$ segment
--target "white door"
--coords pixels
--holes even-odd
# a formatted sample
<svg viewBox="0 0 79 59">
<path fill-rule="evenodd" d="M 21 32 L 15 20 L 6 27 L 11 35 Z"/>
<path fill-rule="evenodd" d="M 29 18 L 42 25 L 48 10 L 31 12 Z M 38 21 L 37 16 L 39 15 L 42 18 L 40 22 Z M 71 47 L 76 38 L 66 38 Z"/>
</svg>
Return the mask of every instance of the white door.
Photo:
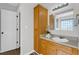
<svg viewBox="0 0 79 59">
<path fill-rule="evenodd" d="M 1 52 L 10 51 L 8 50 L 16 49 L 16 13 L 15 12 L 2 9 L 1 12 Z"/>
</svg>

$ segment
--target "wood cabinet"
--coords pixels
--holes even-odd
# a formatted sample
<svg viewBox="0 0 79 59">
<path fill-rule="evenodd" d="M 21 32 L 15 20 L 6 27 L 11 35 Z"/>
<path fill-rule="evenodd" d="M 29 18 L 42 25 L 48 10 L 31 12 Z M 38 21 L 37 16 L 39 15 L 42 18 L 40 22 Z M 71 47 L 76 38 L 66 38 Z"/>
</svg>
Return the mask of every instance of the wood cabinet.
<svg viewBox="0 0 79 59">
<path fill-rule="evenodd" d="M 40 54 L 47 55 L 56 55 L 56 48 L 55 43 L 53 43 L 47 40 L 41 39 L 40 42 Z"/>
<path fill-rule="evenodd" d="M 79 48 L 78 50 L 78 56 L 79 54 Z"/>
<path fill-rule="evenodd" d="M 72 49 L 72 55 L 79 55 L 78 50 L 79 49 L 73 48 Z"/>
<path fill-rule="evenodd" d="M 41 49 L 40 50 L 41 52 L 40 53 L 44 55 L 78 55 L 79 54 L 79 50 L 75 48 L 70 47 L 63 45 L 53 42 L 43 39 L 41 39 L 40 43 L 41 41 L 40 47 Z"/>
<path fill-rule="evenodd" d="M 54 15 L 52 14 L 53 15 L 49 15 L 49 26 L 51 30 L 54 30 Z"/>
<path fill-rule="evenodd" d="M 63 45 L 59 44 L 58 46 L 57 44 L 57 55 L 78 55 L 78 50 L 79 49 L 70 47 Z"/>
<path fill-rule="evenodd" d="M 71 55 L 67 53 L 66 52 L 61 50 L 57 50 L 57 55 Z"/>
<path fill-rule="evenodd" d="M 34 11 L 34 48 L 38 53 L 39 49 L 38 51 L 39 39 L 39 31 L 38 33 L 39 29 L 38 24 L 39 26 L 38 21 L 38 16 L 39 18 L 38 12 L 38 8 L 35 8 Z"/>
<path fill-rule="evenodd" d="M 47 46 L 47 54 L 50 55 L 56 55 L 56 43 L 48 41 Z"/>
<path fill-rule="evenodd" d="M 72 49 L 73 48 L 69 47 L 59 44 L 55 45 L 57 46 L 57 55 L 71 55 L 72 53 Z"/>
<path fill-rule="evenodd" d="M 42 6 L 41 5 L 37 5 L 34 9 L 34 50 L 39 53 L 41 54 L 48 55 L 75 55 L 79 54 L 79 50 L 74 48 L 69 47 L 64 45 L 58 44 L 54 42 L 52 42 L 48 40 L 44 39 L 46 40 L 42 39 L 40 39 L 40 34 L 45 34 L 46 33 L 47 25 L 48 14 L 48 10 Z M 51 14 L 50 19 L 50 28 L 53 29 L 54 29 L 54 20 L 51 19 L 55 19 L 54 18 Z"/>
<path fill-rule="evenodd" d="M 34 9 L 34 50 L 38 52 L 39 54 L 40 49 L 39 51 L 40 43 L 40 34 L 42 34 L 46 33 L 47 24 L 48 14 L 48 10 L 42 6 L 41 5 L 37 5 Z"/>
<path fill-rule="evenodd" d="M 47 53 L 47 41 L 42 39 L 40 41 L 40 54 L 46 55 Z"/>
<path fill-rule="evenodd" d="M 48 10 L 42 6 L 40 5 L 38 5 L 39 11 L 39 30 L 40 34 L 42 34 L 46 33 L 47 23 L 48 19 L 47 21 L 48 17 Z"/>
</svg>

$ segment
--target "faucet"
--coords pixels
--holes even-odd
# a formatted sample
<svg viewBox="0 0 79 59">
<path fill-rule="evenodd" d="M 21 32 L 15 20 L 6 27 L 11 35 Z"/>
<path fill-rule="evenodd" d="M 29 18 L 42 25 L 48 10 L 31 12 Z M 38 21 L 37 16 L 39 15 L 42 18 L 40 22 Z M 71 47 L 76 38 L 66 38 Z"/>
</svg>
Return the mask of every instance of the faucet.
<svg viewBox="0 0 79 59">
<path fill-rule="evenodd" d="M 60 36 L 60 39 L 65 38 L 62 36 Z"/>
</svg>

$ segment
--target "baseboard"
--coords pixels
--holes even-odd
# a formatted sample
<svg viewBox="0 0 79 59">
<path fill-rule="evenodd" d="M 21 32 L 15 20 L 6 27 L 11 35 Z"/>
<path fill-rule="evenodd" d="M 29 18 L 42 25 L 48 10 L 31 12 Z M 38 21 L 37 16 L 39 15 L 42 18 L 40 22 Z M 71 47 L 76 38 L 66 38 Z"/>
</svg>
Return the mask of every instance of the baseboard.
<svg viewBox="0 0 79 59">
<path fill-rule="evenodd" d="M 39 53 L 34 50 L 34 52 L 36 52 L 39 56 Z"/>
<path fill-rule="evenodd" d="M 31 50 L 31 51 L 23 55 L 29 55 L 34 52 L 36 52 L 39 56 L 39 52 L 38 54 L 35 50 Z"/>
<path fill-rule="evenodd" d="M 31 51 L 23 55 L 30 55 L 30 53 L 34 52 L 34 50 L 31 50 Z"/>
</svg>

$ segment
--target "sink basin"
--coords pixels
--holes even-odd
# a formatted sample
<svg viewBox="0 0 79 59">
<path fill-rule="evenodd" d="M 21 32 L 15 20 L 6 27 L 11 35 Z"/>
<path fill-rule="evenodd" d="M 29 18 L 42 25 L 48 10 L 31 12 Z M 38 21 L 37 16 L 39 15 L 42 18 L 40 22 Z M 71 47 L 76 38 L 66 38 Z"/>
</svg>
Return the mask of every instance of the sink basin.
<svg viewBox="0 0 79 59">
<path fill-rule="evenodd" d="M 68 40 L 64 38 L 60 39 L 59 37 L 55 37 L 51 39 L 57 42 L 68 42 Z"/>
<path fill-rule="evenodd" d="M 51 38 L 51 35 L 50 34 L 46 34 L 45 37 L 47 38 Z"/>
</svg>

